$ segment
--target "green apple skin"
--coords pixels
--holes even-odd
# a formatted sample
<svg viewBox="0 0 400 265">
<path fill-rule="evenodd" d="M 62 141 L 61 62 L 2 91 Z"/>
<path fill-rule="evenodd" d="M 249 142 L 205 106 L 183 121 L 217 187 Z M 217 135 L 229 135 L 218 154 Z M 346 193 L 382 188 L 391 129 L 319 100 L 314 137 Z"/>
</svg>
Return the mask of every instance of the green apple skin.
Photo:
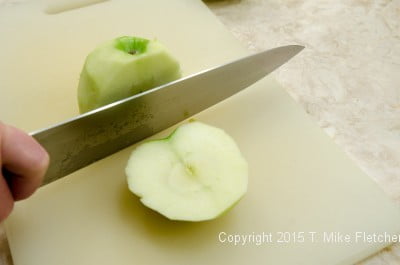
<svg viewBox="0 0 400 265">
<path fill-rule="evenodd" d="M 126 36 L 111 40 L 100 45 L 88 55 L 81 73 L 78 88 L 78 101 L 80 113 L 87 112 L 102 106 L 131 96 L 178 79 L 181 77 L 180 66 L 178 62 L 167 50 L 161 43 L 155 40 L 149 40 L 136 37 L 130 37 Z"/>
<path fill-rule="evenodd" d="M 131 153 L 126 169 L 127 180 L 129 189 L 135 194 L 140 197 L 143 204 L 172 220 L 187 221 L 204 221 L 216 218 L 224 214 L 236 204 L 247 191 L 248 179 L 248 164 L 233 139 L 222 130 L 197 121 L 193 121 L 182 125 L 166 138 L 158 140 L 151 140 L 140 145 Z"/>
</svg>

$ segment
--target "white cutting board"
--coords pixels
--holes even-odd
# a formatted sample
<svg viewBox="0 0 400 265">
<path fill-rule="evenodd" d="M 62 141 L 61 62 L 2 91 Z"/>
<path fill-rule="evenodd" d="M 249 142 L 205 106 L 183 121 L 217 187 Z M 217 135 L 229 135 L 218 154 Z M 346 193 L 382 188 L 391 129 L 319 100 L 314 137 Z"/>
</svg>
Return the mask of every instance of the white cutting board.
<svg viewBox="0 0 400 265">
<path fill-rule="evenodd" d="M 400 212 L 369 177 L 362 173 L 303 111 L 273 79 L 266 78 L 239 94 L 196 116 L 198 120 L 223 128 L 236 139 L 250 166 L 249 190 L 240 203 L 224 216 L 213 221 L 198 223 L 172 222 L 142 206 L 137 197 L 130 194 L 125 183 L 124 168 L 132 147 L 126 149 L 41 189 L 29 200 L 19 203 L 6 223 L 6 228 L 15 265 L 36 265 L 175 264 L 295 264 L 299 265 L 336 264 L 351 264 L 383 248 L 388 243 L 355 243 L 355 232 L 400 233 Z M 43 13 L 47 6 L 39 1 L 2 6 L 0 10 L 0 90 L 0 119 L 30 131 L 73 116 L 77 114 L 76 91 L 79 74 L 86 55 L 97 43 L 122 35 L 136 35 L 161 40 L 181 62 L 185 75 L 237 58 L 247 53 L 199 0 L 172 0 L 132 1 L 112 0 L 107 2 L 53 15 Z M 254 242 L 241 246 L 219 242 L 220 231 L 229 234 L 263 236 L 272 233 L 272 242 L 258 245 Z M 323 232 L 339 232 L 351 235 L 352 243 L 330 243 L 322 241 Z M 293 242 L 293 238 L 286 238 L 290 243 L 278 243 L 277 232 L 305 232 L 305 243 Z M 313 243 L 308 232 L 318 232 Z"/>
</svg>

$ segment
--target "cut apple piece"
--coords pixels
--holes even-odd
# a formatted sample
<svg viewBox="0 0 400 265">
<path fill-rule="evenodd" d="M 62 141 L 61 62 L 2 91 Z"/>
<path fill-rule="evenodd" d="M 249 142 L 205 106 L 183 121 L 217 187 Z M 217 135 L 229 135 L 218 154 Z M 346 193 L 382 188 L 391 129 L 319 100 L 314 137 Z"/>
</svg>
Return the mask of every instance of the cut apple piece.
<svg viewBox="0 0 400 265">
<path fill-rule="evenodd" d="M 99 46 L 87 56 L 80 78 L 78 89 L 78 101 L 80 113 L 83 113 L 113 102 L 120 100 L 180 78 L 181 75 L 179 63 L 172 57 L 164 46 L 159 42 L 155 40 L 149 40 L 141 38 L 124 36 L 107 42 Z"/>
<path fill-rule="evenodd" d="M 248 178 L 248 168 L 247 163 L 233 139 L 222 130 L 199 122 L 193 121 L 181 126 L 168 137 L 164 139 L 145 142 L 134 150 L 129 159 L 126 169 L 127 178 L 129 189 L 135 194 L 140 197 L 143 204 L 172 220 L 193 221 L 202 221 L 216 218 L 235 204 L 246 193 Z"/>
</svg>

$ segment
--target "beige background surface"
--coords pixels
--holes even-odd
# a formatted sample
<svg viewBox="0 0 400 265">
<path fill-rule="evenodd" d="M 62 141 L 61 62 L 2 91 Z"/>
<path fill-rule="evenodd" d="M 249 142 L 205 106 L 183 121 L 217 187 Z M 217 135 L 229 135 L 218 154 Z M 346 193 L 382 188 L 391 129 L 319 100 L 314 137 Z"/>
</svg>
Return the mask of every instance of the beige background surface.
<svg viewBox="0 0 400 265">
<path fill-rule="evenodd" d="M 240 1 L 220 1 L 208 2 L 209 6 L 221 20 L 242 43 L 254 51 L 277 46 L 282 44 L 295 43 L 304 45 L 308 48 L 289 65 L 283 67 L 275 73 L 276 79 L 287 88 L 289 92 L 334 140 L 349 153 L 352 158 L 399 204 L 400 196 L 400 74 L 400 1 L 313 1 L 244 0 Z M 400 247 L 396 245 L 363 263 L 365 264 L 400 264 Z M 0 227 L 0 264 L 10 264 L 7 243 Z M 6 4 L 11 0 L 0 0 L 0 5 Z"/>
</svg>

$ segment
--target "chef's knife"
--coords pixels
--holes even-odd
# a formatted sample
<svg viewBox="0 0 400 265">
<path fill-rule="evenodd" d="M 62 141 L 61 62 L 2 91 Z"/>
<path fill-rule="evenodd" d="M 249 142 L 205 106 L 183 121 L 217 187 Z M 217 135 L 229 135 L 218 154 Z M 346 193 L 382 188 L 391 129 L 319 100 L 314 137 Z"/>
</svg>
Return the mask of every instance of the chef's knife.
<svg viewBox="0 0 400 265">
<path fill-rule="evenodd" d="M 301 51 L 305 47 L 296 45 L 290 45 L 269 50 L 245 57 L 241 59 L 213 68 L 206 70 L 105 106 L 42 130 L 30 134 L 47 150 L 50 156 L 50 164 L 42 185 L 50 183 L 88 165 L 169 127 L 225 99 L 254 83 L 280 66 Z"/>
</svg>

